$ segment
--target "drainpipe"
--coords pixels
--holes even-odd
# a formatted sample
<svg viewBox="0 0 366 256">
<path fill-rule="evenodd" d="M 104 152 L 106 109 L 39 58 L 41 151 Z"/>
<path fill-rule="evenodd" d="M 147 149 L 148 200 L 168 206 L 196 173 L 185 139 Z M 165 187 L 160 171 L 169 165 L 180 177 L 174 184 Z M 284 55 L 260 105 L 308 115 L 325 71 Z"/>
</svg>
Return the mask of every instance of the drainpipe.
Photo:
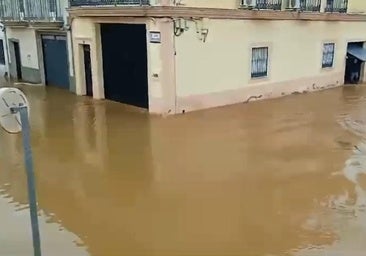
<svg viewBox="0 0 366 256">
<path fill-rule="evenodd" d="M 76 95 L 76 78 L 75 69 L 74 50 L 74 43 L 72 29 L 72 24 L 73 18 L 68 15 L 67 20 L 67 28 L 68 40 L 70 40 L 70 45 L 68 42 L 68 47 L 70 47 L 70 50 L 68 50 L 68 53 L 71 53 L 71 63 L 69 63 L 69 76 L 71 75 L 70 72 L 70 64 L 71 66 L 73 82 L 73 86 L 75 86 L 75 88 L 72 88 L 74 94 L 75 93 Z"/>
<path fill-rule="evenodd" d="M 68 54 L 71 53 L 71 62 L 68 67 L 69 69 L 68 71 L 69 75 L 69 80 L 71 75 L 70 73 L 70 66 L 71 64 L 72 76 L 74 80 L 71 82 L 75 83 L 72 85 L 75 86 L 75 88 L 72 88 L 74 94 L 75 93 L 76 95 L 76 77 L 75 71 L 74 52 L 74 47 L 73 38 L 72 27 L 73 17 L 70 17 L 69 11 L 71 7 L 70 1 L 67 1 L 66 15 L 63 14 L 64 23 L 64 25 L 66 21 L 67 40 L 68 40 L 70 40 L 70 44 L 69 45 L 69 41 L 67 45 L 71 48 L 69 49 L 68 50 Z M 68 61 L 70 61 L 69 55 L 68 57 Z"/>
<path fill-rule="evenodd" d="M 68 32 L 69 33 L 70 43 L 69 47 L 72 48 L 67 52 L 71 53 L 71 63 L 68 65 L 72 65 L 73 81 L 73 86 L 75 86 L 75 88 L 72 88 L 74 94 L 75 93 L 76 95 L 76 79 L 75 69 L 74 54 L 74 50 L 73 35 L 71 27 L 71 23 L 70 26 L 70 28 Z M 69 72 L 70 74 L 70 69 Z"/>
</svg>

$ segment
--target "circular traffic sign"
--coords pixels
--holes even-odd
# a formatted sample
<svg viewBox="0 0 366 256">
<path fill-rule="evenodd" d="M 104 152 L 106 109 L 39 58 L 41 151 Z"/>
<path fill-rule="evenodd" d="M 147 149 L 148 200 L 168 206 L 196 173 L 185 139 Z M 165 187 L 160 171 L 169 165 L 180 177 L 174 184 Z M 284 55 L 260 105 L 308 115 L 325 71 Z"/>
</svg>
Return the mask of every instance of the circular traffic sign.
<svg viewBox="0 0 366 256">
<path fill-rule="evenodd" d="M 0 124 L 7 132 L 12 133 L 17 133 L 21 132 L 22 128 L 21 124 L 20 113 L 16 109 L 20 107 L 27 107 L 29 110 L 29 106 L 28 101 L 26 97 L 22 91 L 16 88 L 9 88 L 5 87 L 0 89 Z"/>
</svg>

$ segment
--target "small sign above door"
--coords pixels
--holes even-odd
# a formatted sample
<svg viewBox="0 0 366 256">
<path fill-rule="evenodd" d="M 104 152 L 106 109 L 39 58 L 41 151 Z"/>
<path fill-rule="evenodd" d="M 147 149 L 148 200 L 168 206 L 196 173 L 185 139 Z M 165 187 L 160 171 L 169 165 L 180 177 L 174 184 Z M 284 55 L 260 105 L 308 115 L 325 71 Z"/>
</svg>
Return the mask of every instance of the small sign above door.
<svg viewBox="0 0 366 256">
<path fill-rule="evenodd" d="M 150 31 L 150 43 L 161 43 L 161 33 L 156 31 Z"/>
</svg>

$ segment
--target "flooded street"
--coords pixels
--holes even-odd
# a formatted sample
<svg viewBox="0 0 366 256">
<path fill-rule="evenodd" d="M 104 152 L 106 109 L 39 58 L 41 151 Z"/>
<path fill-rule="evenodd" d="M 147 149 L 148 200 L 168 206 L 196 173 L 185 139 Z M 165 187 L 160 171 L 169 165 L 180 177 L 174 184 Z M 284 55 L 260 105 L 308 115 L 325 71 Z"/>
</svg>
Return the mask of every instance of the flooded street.
<svg viewBox="0 0 366 256">
<path fill-rule="evenodd" d="M 32 141 L 37 180 L 42 244 L 44 255 L 101 256 L 181 256 L 185 255 L 234 256 L 280 256 L 284 255 L 305 256 L 331 255 L 336 256 L 362 256 L 366 249 L 366 144 L 362 143 L 366 136 L 366 87 L 345 87 L 304 95 L 295 95 L 279 99 L 238 105 L 164 118 L 137 112 L 120 104 L 107 101 L 96 101 L 53 88 L 22 86 L 31 104 Z M 25 256 L 32 253 L 25 173 L 23 167 L 21 135 L 8 135 L 2 130 L 0 136 L 0 255 Z"/>
</svg>

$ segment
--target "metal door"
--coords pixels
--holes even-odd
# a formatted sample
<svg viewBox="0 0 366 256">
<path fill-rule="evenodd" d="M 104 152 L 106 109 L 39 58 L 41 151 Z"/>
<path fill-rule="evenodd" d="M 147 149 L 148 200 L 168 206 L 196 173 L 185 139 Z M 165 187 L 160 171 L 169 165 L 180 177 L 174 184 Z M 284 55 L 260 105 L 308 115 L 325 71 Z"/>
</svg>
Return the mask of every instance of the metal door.
<svg viewBox="0 0 366 256">
<path fill-rule="evenodd" d="M 148 91 L 147 68 L 147 55 L 146 26 L 143 24 L 101 24 L 103 62 L 104 84 L 106 98 L 128 104 L 144 108 L 148 108 Z"/>
<path fill-rule="evenodd" d="M 67 41 L 66 36 L 60 35 L 42 35 L 43 56 L 45 72 L 46 84 L 66 89 L 69 89 L 69 79 L 68 64 L 67 45 Z"/>
</svg>

